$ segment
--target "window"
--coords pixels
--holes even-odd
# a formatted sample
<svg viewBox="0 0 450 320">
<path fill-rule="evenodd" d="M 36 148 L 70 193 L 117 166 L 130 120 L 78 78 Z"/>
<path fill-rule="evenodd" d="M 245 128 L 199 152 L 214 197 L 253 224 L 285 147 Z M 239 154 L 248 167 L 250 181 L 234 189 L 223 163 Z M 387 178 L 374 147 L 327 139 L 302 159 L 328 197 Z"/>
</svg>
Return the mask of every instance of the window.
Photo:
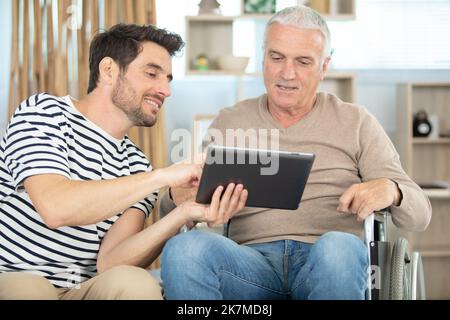
<svg viewBox="0 0 450 320">
<path fill-rule="evenodd" d="M 350 69 L 365 68 L 379 69 L 381 68 L 446 69 L 450 68 L 450 43 L 449 39 L 450 29 L 450 0 L 357 0 L 356 5 L 356 20 L 350 21 L 329 21 L 332 37 L 332 46 L 335 50 L 333 57 L 333 67 L 338 68 L 346 68 Z"/>
</svg>

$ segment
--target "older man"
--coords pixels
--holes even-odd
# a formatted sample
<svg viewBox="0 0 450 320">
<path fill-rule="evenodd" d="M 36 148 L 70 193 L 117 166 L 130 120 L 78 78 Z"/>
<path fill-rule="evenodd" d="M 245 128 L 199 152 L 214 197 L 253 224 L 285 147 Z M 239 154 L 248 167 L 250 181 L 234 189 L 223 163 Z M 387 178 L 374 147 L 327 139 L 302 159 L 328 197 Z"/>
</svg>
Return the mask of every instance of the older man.
<svg viewBox="0 0 450 320">
<path fill-rule="evenodd" d="M 362 233 L 362 220 L 375 210 L 391 207 L 393 220 L 396 225 L 409 229 L 424 230 L 430 221 L 431 209 L 429 201 L 421 190 L 405 173 L 401 167 L 398 155 L 391 142 L 376 119 L 363 108 L 342 101 L 333 94 L 317 93 L 317 89 L 327 70 L 330 60 L 330 35 L 326 23 L 318 13 L 305 6 L 286 8 L 274 15 L 267 24 L 264 47 L 264 81 L 267 93 L 257 98 L 240 102 L 233 107 L 222 110 L 210 127 L 224 134 L 227 129 L 271 129 L 277 129 L 279 134 L 279 149 L 289 151 L 314 152 L 316 157 L 299 209 L 295 211 L 247 208 L 230 219 L 229 226 L 229 238 L 205 232 L 189 232 L 169 240 L 163 252 L 162 273 L 167 299 L 363 299 L 366 288 L 368 261 L 366 250 L 360 237 Z M 172 193 L 176 201 L 179 193 L 175 188 Z"/>
</svg>

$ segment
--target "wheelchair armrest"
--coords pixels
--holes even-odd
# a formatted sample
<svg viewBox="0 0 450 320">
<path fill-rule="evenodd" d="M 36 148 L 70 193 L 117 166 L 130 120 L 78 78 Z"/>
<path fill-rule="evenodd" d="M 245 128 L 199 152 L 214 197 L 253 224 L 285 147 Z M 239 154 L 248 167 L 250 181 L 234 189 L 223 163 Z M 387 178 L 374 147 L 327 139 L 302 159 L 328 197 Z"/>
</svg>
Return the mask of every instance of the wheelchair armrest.
<svg viewBox="0 0 450 320">
<path fill-rule="evenodd" d="M 364 241 L 367 245 L 374 241 L 386 241 L 387 235 L 387 220 L 390 214 L 389 208 L 375 212 L 367 217 L 364 221 Z"/>
<path fill-rule="evenodd" d="M 366 246 L 369 261 L 368 286 L 369 290 L 366 291 L 366 298 L 370 300 L 373 298 L 376 299 L 380 299 L 381 293 L 376 287 L 372 288 L 372 277 L 376 277 L 379 284 L 383 287 L 387 287 L 386 281 L 389 279 L 384 275 L 379 274 L 376 273 L 378 269 L 372 269 L 379 267 L 380 263 L 384 266 L 383 262 L 387 261 L 383 254 L 379 257 L 379 250 L 383 250 L 388 244 L 386 241 L 387 220 L 390 214 L 389 209 L 384 209 L 386 210 L 377 211 L 367 217 L 364 221 L 364 242 Z"/>
</svg>

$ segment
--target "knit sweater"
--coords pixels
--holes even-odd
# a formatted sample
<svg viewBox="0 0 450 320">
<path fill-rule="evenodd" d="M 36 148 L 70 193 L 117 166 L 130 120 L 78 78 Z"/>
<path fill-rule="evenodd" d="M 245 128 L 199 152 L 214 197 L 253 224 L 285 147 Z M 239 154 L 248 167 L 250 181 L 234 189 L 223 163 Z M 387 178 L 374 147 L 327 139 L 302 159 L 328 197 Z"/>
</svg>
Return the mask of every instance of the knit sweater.
<svg viewBox="0 0 450 320">
<path fill-rule="evenodd" d="M 377 120 L 365 109 L 357 105 L 343 102 L 333 94 L 318 93 L 315 104 L 310 112 L 303 118 L 287 128 L 280 125 L 269 113 L 267 105 L 267 96 L 263 95 L 258 98 L 242 101 L 231 107 L 222 110 L 209 128 L 219 130 L 225 137 L 226 129 L 241 129 L 256 132 L 260 129 L 278 130 L 279 138 L 279 150 L 295 152 L 307 152 L 314 153 L 316 157 L 298 209 L 292 210 L 265 209 L 248 207 L 234 216 L 230 222 L 228 230 L 230 238 L 241 244 L 257 243 L 288 239 L 311 243 L 316 241 L 321 235 L 329 231 L 344 231 L 362 237 L 363 223 L 358 222 L 354 214 L 342 213 L 337 210 L 340 197 L 351 185 L 380 178 L 389 178 L 397 183 L 402 194 L 401 205 L 391 207 L 392 219 L 396 226 L 410 230 L 424 230 L 431 219 L 431 205 L 426 195 L 408 176 L 402 169 L 398 154 L 389 138 Z"/>
</svg>

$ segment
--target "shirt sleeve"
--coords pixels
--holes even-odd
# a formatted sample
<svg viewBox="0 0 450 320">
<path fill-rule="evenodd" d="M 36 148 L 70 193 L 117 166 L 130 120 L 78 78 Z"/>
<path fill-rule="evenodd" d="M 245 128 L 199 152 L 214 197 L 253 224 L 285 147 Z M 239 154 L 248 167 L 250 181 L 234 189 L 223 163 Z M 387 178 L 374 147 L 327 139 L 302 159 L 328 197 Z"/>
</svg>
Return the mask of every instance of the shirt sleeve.
<svg viewBox="0 0 450 320">
<path fill-rule="evenodd" d="M 153 192 L 153 193 L 141 201 L 140 201 L 132 206 L 130 207 L 135 208 L 141 210 L 145 215 L 147 219 L 153 211 L 156 202 L 158 198 L 158 192 Z"/>
<path fill-rule="evenodd" d="M 6 134 L 4 156 L 6 167 L 13 179 L 14 187 L 18 190 L 23 189 L 23 181 L 28 177 L 41 174 L 57 174 L 70 178 L 70 171 L 68 163 L 68 156 L 67 145 L 65 137 L 66 134 L 64 129 L 67 125 L 65 118 L 60 110 L 56 108 L 50 108 L 46 109 L 30 106 L 29 107 L 19 108 L 14 115 L 8 127 Z"/>
<path fill-rule="evenodd" d="M 133 150 L 130 154 L 129 158 L 130 164 L 130 173 L 133 174 L 145 172 L 152 172 L 152 167 L 145 155 L 136 147 L 133 144 Z M 145 215 L 147 219 L 152 212 L 155 207 L 158 197 L 158 190 L 148 195 L 147 197 L 131 206 L 133 208 L 140 209 Z"/>
<path fill-rule="evenodd" d="M 421 231 L 425 230 L 431 219 L 431 205 L 428 198 L 420 187 L 406 174 L 401 165 L 399 156 L 391 141 L 378 121 L 371 114 L 365 114 L 361 123 L 359 138 L 360 148 L 360 152 L 358 156 L 358 168 L 363 182 L 380 178 L 387 178 L 396 182 L 402 194 L 402 200 L 400 206 L 391 206 L 392 219 L 395 225 L 398 227 L 413 231 Z"/>
<path fill-rule="evenodd" d="M 165 216 L 170 212 L 176 208 L 176 206 L 172 199 L 170 199 L 169 192 L 169 188 L 168 190 L 164 192 L 163 196 L 161 197 L 159 209 L 160 213 L 160 217 L 164 217 Z"/>
</svg>

